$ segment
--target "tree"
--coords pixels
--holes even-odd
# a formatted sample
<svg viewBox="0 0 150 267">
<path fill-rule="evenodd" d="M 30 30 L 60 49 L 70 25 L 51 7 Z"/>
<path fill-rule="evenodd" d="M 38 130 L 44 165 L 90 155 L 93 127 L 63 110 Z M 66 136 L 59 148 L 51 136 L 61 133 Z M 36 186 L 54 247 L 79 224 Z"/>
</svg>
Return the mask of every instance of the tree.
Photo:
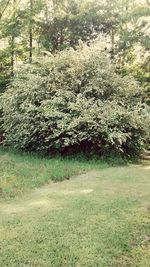
<svg viewBox="0 0 150 267">
<path fill-rule="evenodd" d="M 33 46 L 32 48 L 33 38 L 32 34 L 33 28 L 33 18 L 32 20 L 33 14 L 33 0 L 30 0 L 30 14 L 29 18 L 30 16 L 29 21 L 29 61 L 31 64 L 32 60 L 32 52 Z"/>
<path fill-rule="evenodd" d="M 5 42 L 5 48 L 1 49 L 0 54 L 2 64 L 1 65 L 2 73 L 13 74 L 16 63 L 16 59 L 21 62 L 32 61 L 32 57 L 42 55 L 50 52 L 53 53 L 70 47 L 76 48 L 81 40 L 89 45 L 93 41 L 101 34 L 106 36 L 109 43 L 106 47 L 111 56 L 112 60 L 116 61 L 120 68 L 124 68 L 127 63 L 132 65 L 134 60 L 137 58 L 135 51 L 136 44 L 140 45 L 143 51 L 147 51 L 149 46 L 148 18 L 149 12 L 149 1 L 145 1 L 129 0 L 116 0 L 112 1 L 108 0 L 99 1 L 89 0 L 55 0 L 51 1 L 47 0 L 27 0 L 23 1 L 15 0 L 1 0 L 2 10 L 0 16 L 0 21 L 1 27 L 0 36 L 1 42 Z"/>
</svg>

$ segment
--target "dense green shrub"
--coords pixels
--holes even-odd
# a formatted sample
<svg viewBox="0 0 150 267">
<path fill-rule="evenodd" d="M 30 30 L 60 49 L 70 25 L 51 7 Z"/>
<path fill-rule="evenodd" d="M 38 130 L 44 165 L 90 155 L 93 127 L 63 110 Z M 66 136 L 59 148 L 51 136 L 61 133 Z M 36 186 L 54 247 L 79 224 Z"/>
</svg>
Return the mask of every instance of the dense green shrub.
<svg viewBox="0 0 150 267">
<path fill-rule="evenodd" d="M 19 148 L 49 152 L 58 151 L 60 152 L 77 151 L 81 150 L 88 153 L 95 152 L 102 154 L 106 154 L 115 151 L 130 154 L 139 152 L 148 138 L 149 128 L 149 109 L 142 101 L 142 91 L 134 80 L 130 77 L 123 78 L 115 73 L 115 68 L 110 62 L 106 55 L 103 54 L 97 44 L 90 47 L 85 46 L 79 47 L 76 51 L 72 49 L 69 50 L 39 61 L 31 65 L 25 65 L 15 77 L 8 90 L 4 93 L 1 101 L 3 112 L 3 129 L 5 133 L 5 144 L 12 145 Z"/>
</svg>

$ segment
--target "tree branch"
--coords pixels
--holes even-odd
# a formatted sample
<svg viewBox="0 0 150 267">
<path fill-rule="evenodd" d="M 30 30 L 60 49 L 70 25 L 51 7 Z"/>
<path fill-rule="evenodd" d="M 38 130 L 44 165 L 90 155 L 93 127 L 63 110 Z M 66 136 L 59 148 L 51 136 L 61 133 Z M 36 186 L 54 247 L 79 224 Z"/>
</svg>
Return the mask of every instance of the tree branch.
<svg viewBox="0 0 150 267">
<path fill-rule="evenodd" d="M 150 7 L 150 0 L 147 0 L 147 3 Z"/>
<path fill-rule="evenodd" d="M 4 13 L 8 6 L 10 2 L 10 0 L 8 0 L 6 4 L 6 5 L 3 10 L 0 14 L 0 19 L 1 19 Z"/>
</svg>

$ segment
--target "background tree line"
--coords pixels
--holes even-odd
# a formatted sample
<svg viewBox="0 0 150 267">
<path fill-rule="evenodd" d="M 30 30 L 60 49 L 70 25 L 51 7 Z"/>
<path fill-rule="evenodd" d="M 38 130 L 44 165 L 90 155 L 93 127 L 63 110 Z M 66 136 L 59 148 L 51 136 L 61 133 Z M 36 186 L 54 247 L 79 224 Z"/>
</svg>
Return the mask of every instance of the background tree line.
<svg viewBox="0 0 150 267">
<path fill-rule="evenodd" d="M 103 0 L 101 1 L 87 0 L 0 0 L 0 7 L 0 72 L 1 88 L 13 74 L 16 67 L 23 62 L 32 62 L 32 58 L 49 53 L 57 53 L 58 50 L 63 50 L 69 47 L 76 47 L 80 40 L 87 43 L 97 38 L 104 38 L 106 42 L 106 50 L 110 53 L 112 60 L 116 61 L 119 67 L 124 73 L 132 72 L 134 76 L 142 82 L 142 84 L 147 85 L 149 81 L 148 71 L 149 73 L 148 55 L 150 44 L 150 40 L 149 36 L 150 32 L 150 15 L 150 5 L 148 0 L 139 1 L 137 0 Z"/>
</svg>

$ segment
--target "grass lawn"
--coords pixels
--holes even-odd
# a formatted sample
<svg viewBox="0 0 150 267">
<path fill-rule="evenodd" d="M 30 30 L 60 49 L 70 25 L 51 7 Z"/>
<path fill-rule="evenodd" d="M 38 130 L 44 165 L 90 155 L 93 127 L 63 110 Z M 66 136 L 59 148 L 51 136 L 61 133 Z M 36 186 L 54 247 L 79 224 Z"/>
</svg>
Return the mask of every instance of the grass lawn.
<svg viewBox="0 0 150 267">
<path fill-rule="evenodd" d="M 121 267 L 150 267 L 150 262 L 150 170 L 149 165 L 133 165 L 118 167 L 110 167 L 107 165 L 94 162 L 90 162 L 55 159 L 45 159 L 1 151 L 0 154 L 0 185 L 1 189 L 0 212 L 0 266 L 18 267 L 22 266 L 55 267 Z M 74 175 L 71 179 L 55 183 L 51 181 L 52 178 L 58 180 Z"/>
</svg>

